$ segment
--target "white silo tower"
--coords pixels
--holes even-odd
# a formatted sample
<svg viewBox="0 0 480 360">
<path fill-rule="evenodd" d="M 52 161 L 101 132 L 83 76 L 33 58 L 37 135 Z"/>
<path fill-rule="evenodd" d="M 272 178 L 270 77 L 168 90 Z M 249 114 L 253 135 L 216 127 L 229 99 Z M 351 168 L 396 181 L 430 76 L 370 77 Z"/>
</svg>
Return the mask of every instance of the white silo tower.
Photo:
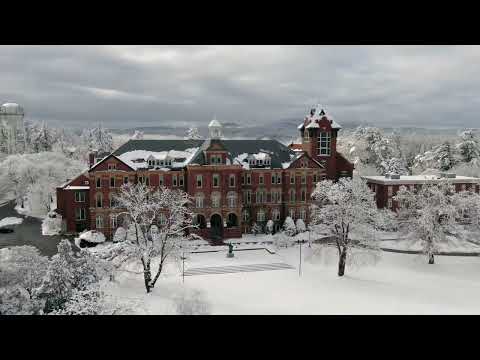
<svg viewBox="0 0 480 360">
<path fill-rule="evenodd" d="M 10 154 L 15 153 L 19 151 L 23 151 L 25 146 L 24 112 L 23 108 L 19 105 L 15 103 L 6 103 L 0 106 L 0 124 L 2 124 L 6 131 L 7 138 L 6 141 L 6 151 Z"/>
</svg>

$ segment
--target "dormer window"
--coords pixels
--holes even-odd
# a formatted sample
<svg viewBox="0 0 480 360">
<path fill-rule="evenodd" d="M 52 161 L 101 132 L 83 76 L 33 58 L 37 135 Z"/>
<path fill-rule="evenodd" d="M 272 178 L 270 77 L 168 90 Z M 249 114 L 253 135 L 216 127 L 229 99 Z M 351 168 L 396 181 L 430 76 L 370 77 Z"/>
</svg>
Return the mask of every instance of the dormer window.
<svg viewBox="0 0 480 360">
<path fill-rule="evenodd" d="M 108 170 L 114 170 L 116 169 L 116 165 L 115 163 L 111 163 L 109 164 L 108 165 Z"/>
</svg>

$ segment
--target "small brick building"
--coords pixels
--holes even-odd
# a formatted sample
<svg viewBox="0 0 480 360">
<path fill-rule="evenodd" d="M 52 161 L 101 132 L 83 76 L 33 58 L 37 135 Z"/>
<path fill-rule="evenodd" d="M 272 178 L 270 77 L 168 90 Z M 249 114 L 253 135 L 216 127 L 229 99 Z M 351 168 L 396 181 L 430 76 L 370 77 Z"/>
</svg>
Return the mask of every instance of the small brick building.
<svg viewBox="0 0 480 360">
<path fill-rule="evenodd" d="M 301 218 L 308 224 L 311 194 L 317 182 L 323 179 L 337 179 L 344 176 L 351 178 L 354 166 L 336 151 L 336 140 L 340 125 L 322 110 L 317 108 L 311 110 L 299 127 L 302 142 L 295 151 L 275 140 L 226 140 L 222 138 L 222 126 L 216 119 L 209 124 L 210 137 L 206 140 L 130 140 L 112 153 L 97 161 L 94 155 L 90 156 L 91 162 L 89 171 L 57 189 L 58 211 L 63 217 L 64 233 L 76 233 L 84 229 L 96 229 L 110 238 L 120 223 L 117 215 L 122 210 L 116 207 L 112 197 L 123 184 L 142 182 L 151 187 L 164 186 L 185 191 L 192 197 L 194 210 L 199 228 L 196 232 L 204 238 L 215 239 L 238 237 L 250 231 L 254 223 L 263 226 L 272 219 L 275 229 L 279 229 L 287 215 L 295 219 Z"/>
<path fill-rule="evenodd" d="M 378 208 L 387 208 L 396 211 L 398 208 L 398 203 L 393 198 L 397 193 L 401 186 L 405 186 L 410 189 L 414 190 L 425 184 L 435 184 L 444 181 L 448 181 L 454 185 L 457 192 L 467 190 L 479 192 L 480 182 L 480 178 L 467 177 L 463 176 L 458 176 L 454 174 L 443 174 L 439 175 L 424 175 L 408 176 L 400 175 L 372 176 L 363 176 L 362 178 L 366 180 L 369 187 L 375 194 L 376 203 Z"/>
</svg>

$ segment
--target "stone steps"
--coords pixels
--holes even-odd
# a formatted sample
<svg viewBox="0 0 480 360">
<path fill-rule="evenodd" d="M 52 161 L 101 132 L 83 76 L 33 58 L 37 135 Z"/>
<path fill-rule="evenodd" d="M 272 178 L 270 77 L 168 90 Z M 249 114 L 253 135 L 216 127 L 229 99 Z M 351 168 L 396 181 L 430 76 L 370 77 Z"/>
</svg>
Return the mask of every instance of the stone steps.
<svg viewBox="0 0 480 360">
<path fill-rule="evenodd" d="M 235 273 L 244 272 L 254 272 L 263 271 L 278 270 L 295 269 L 294 267 L 286 263 L 271 263 L 269 264 L 260 264 L 229 266 L 209 267 L 195 268 L 191 268 L 185 271 L 184 275 L 187 276 L 203 275 L 218 274 Z"/>
</svg>

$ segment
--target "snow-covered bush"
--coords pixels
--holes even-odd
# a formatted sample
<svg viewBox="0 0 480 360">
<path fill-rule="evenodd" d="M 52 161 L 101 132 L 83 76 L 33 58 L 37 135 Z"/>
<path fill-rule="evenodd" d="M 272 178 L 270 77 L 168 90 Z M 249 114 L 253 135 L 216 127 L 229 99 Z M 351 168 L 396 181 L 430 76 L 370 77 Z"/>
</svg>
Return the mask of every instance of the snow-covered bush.
<svg viewBox="0 0 480 360">
<path fill-rule="evenodd" d="M 263 232 L 263 227 L 259 224 L 255 222 L 254 222 L 251 229 L 252 235 L 253 233 L 256 237 L 257 234 L 262 234 Z"/>
<path fill-rule="evenodd" d="M 297 230 L 293 219 L 289 216 L 285 219 L 283 226 L 283 229 L 284 233 L 288 236 L 295 236 L 297 232 Z"/>
<path fill-rule="evenodd" d="M 193 290 L 186 289 L 184 288 L 180 293 L 174 300 L 177 314 L 182 315 L 206 315 L 210 314 L 210 305 L 206 300 L 205 296 L 203 292 L 197 289 Z"/>
<path fill-rule="evenodd" d="M 276 248 L 281 248 L 285 247 L 286 248 L 294 244 L 295 242 L 295 238 L 291 236 L 286 235 L 285 232 L 277 232 L 276 234 L 272 236 L 272 240 L 273 244 Z"/>
<path fill-rule="evenodd" d="M 395 213 L 387 208 L 382 208 L 384 209 L 379 209 L 377 216 L 376 224 L 376 228 L 379 230 L 384 231 L 393 232 L 398 230 L 398 221 Z"/>
<path fill-rule="evenodd" d="M 301 233 L 306 231 L 306 226 L 304 221 L 300 218 L 296 220 L 296 229 L 298 233 Z"/>
<path fill-rule="evenodd" d="M 186 134 L 185 139 L 189 140 L 196 139 L 200 139 L 202 138 L 199 134 L 198 128 L 194 127 L 190 127 L 186 132 Z"/>
<path fill-rule="evenodd" d="M 20 286 L 16 285 L 14 286 L 0 287 L 0 315 L 32 315 L 43 314 L 44 301 L 36 298 L 31 298 L 26 290 Z"/>
<path fill-rule="evenodd" d="M 119 227 L 115 232 L 113 238 L 113 242 L 118 242 L 125 241 L 127 237 L 127 232 L 124 227 Z"/>
<path fill-rule="evenodd" d="M 266 225 L 265 228 L 267 234 L 273 234 L 274 228 L 274 224 L 273 220 L 269 219 L 271 220 L 268 220 Z"/>
<path fill-rule="evenodd" d="M 59 235 L 62 229 L 62 219 L 61 215 L 57 214 L 53 217 L 47 216 L 42 222 L 42 235 L 47 236 Z"/>
</svg>

